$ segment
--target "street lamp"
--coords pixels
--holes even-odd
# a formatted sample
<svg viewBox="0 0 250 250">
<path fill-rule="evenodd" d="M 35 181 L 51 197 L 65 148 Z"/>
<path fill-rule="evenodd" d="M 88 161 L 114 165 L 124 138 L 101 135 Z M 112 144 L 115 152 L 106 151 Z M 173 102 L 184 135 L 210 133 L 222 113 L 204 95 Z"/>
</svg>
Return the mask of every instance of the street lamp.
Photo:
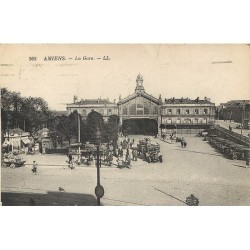
<svg viewBox="0 0 250 250">
<path fill-rule="evenodd" d="M 98 127 L 97 126 L 97 130 L 95 136 L 96 140 L 97 154 L 96 167 L 97 165 L 97 185 L 95 189 L 95 193 L 97 198 L 97 206 L 100 206 L 100 200 L 104 195 L 104 188 L 101 186 L 100 181 L 100 167 L 101 163 L 100 158 L 100 144 L 101 134 Z"/>
<path fill-rule="evenodd" d="M 243 101 L 242 107 L 241 122 L 241 134 L 240 138 L 242 138 L 242 130 L 244 125 L 244 121 L 245 117 L 244 118 L 245 114 L 245 101 Z"/>
</svg>

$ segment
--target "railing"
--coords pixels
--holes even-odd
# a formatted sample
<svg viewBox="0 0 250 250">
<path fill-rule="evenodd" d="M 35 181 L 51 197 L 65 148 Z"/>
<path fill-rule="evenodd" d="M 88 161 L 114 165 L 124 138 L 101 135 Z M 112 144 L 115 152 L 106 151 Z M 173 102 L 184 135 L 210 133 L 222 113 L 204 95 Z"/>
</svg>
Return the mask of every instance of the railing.
<svg viewBox="0 0 250 250">
<path fill-rule="evenodd" d="M 245 136 L 232 131 L 229 131 L 228 129 L 218 126 L 220 125 L 216 125 L 213 127 L 219 131 L 231 137 L 233 137 L 233 138 L 242 142 L 245 144 L 249 145 L 250 144 L 250 140 L 249 138 Z"/>
</svg>

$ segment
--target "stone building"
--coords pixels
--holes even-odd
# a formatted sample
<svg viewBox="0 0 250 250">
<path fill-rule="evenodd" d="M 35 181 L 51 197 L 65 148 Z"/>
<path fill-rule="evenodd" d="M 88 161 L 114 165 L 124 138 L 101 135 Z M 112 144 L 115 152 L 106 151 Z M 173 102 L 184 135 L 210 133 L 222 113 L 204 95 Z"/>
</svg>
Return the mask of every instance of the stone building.
<svg viewBox="0 0 250 250">
<path fill-rule="evenodd" d="M 156 98 L 151 95 L 147 94 L 144 88 L 143 83 L 143 77 L 139 74 L 136 80 L 136 86 L 134 94 L 128 96 L 123 99 L 119 98 L 118 107 L 118 114 L 120 118 L 120 124 L 121 130 L 130 133 L 141 134 L 139 133 L 146 134 L 157 134 L 159 128 L 158 124 L 159 124 L 161 98 Z"/>
<path fill-rule="evenodd" d="M 176 99 L 177 98 L 166 99 L 161 108 L 161 121 L 162 127 L 172 129 L 177 127 L 178 128 L 190 129 L 195 128 L 193 129 L 200 128 L 207 128 L 209 125 L 214 124 L 215 118 L 215 104 L 211 102 L 206 96 L 202 101 L 197 97 L 194 101 L 188 98 L 184 98 Z"/>
<path fill-rule="evenodd" d="M 87 99 L 79 101 L 75 98 L 73 103 L 67 105 L 67 110 L 68 114 L 76 110 L 85 118 L 86 118 L 89 113 L 94 110 L 102 114 L 104 121 L 107 121 L 108 117 L 113 114 L 118 115 L 120 119 L 120 131 L 126 132 L 130 134 L 148 134 L 155 135 L 161 132 L 162 128 L 169 129 L 193 129 L 191 128 L 200 129 L 207 128 L 214 123 L 215 115 L 215 104 L 211 102 L 209 98 L 191 100 L 187 98 L 174 99 L 176 98 L 162 100 L 161 95 L 157 98 L 151 95 L 146 92 L 143 83 L 143 78 L 141 74 L 139 74 L 136 79 L 136 87 L 134 93 L 124 98 L 119 97 L 118 103 L 109 101 L 108 99 Z"/>
<path fill-rule="evenodd" d="M 76 110 L 83 118 L 84 119 L 86 119 L 87 115 L 92 111 L 96 111 L 100 113 L 103 117 L 105 122 L 108 118 L 111 115 L 118 115 L 118 107 L 114 99 L 114 102 L 110 102 L 109 99 L 102 99 L 101 97 L 97 99 L 82 99 L 78 102 L 77 97 L 74 97 L 74 102 L 70 104 L 67 104 L 67 109 L 68 115 Z"/>
</svg>

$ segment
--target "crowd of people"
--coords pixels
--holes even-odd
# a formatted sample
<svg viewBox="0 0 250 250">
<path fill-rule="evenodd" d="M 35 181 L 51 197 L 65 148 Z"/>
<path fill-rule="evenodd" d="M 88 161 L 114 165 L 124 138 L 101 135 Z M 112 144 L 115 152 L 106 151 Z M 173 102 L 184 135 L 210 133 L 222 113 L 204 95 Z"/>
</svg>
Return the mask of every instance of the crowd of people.
<svg viewBox="0 0 250 250">
<path fill-rule="evenodd" d="M 100 155 L 100 161 L 101 165 L 105 165 L 112 166 L 113 164 L 116 165 L 114 162 L 115 162 L 114 158 L 116 158 L 117 165 L 119 168 L 126 167 L 131 167 L 132 163 L 130 162 L 135 161 L 137 161 L 138 154 L 137 150 L 137 146 L 135 144 L 135 140 L 128 137 L 128 135 L 125 135 L 125 138 L 121 140 L 114 144 L 115 143 L 108 143 L 104 145 L 101 146 Z M 85 153 L 82 153 L 79 157 L 78 155 L 76 161 L 72 155 L 73 154 L 69 154 L 68 153 L 66 162 L 68 163 L 69 168 L 74 169 L 74 165 L 92 165 L 96 164 L 97 157 L 96 156 L 96 148 Z"/>
</svg>

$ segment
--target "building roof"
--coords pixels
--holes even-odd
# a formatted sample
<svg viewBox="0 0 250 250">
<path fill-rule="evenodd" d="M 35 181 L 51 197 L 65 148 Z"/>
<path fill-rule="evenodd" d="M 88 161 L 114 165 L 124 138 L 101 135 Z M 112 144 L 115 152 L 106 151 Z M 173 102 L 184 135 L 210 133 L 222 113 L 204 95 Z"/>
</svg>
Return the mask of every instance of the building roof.
<svg viewBox="0 0 250 250">
<path fill-rule="evenodd" d="M 107 99 L 103 99 L 97 98 L 99 99 L 87 99 L 83 100 L 83 99 L 77 102 L 68 104 L 69 105 L 87 105 L 100 104 L 104 105 L 111 104 L 117 105 L 115 104 L 117 103 L 111 102 Z"/>
<path fill-rule="evenodd" d="M 177 98 L 179 99 L 173 98 L 169 98 L 171 99 L 165 99 L 164 104 L 213 104 L 210 100 L 209 98 L 203 99 L 205 100 L 199 100 L 201 99 L 197 98 L 194 100 L 192 100 L 188 98 Z"/>
<path fill-rule="evenodd" d="M 18 128 L 13 128 L 15 129 L 10 130 L 10 134 L 14 133 L 12 134 L 19 134 L 17 135 L 25 133 L 22 129 Z"/>
<path fill-rule="evenodd" d="M 54 111 L 56 117 L 57 116 L 63 116 L 63 115 L 67 116 L 67 111 Z"/>
<path fill-rule="evenodd" d="M 147 92 L 139 92 L 132 94 L 120 100 L 119 100 L 118 104 L 122 104 L 127 102 L 137 97 L 137 96 L 141 96 L 152 101 L 157 104 L 159 104 L 159 99 L 156 98 L 151 95 L 146 93 Z"/>
</svg>

